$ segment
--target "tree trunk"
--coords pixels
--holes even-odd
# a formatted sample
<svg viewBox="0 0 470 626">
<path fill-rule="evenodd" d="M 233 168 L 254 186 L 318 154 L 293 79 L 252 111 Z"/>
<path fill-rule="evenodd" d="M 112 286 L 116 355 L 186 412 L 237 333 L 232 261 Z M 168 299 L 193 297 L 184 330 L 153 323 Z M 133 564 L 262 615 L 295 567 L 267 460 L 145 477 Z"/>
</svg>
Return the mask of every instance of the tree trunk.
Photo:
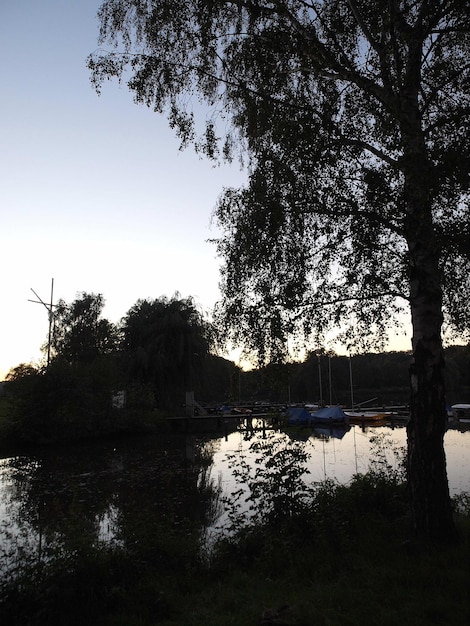
<svg viewBox="0 0 470 626">
<path fill-rule="evenodd" d="M 411 367 L 411 377 L 410 420 L 407 428 L 408 440 L 408 481 L 414 530 L 418 537 L 437 542 L 452 542 L 456 537 L 448 485 L 445 455 L 443 441 L 447 419 L 445 407 L 444 372 L 444 362 L 440 335 L 436 329 L 437 324 L 432 309 L 437 314 L 437 306 L 433 307 L 424 295 L 412 299 L 411 307 L 413 322 L 413 363 Z"/>
<path fill-rule="evenodd" d="M 407 217 L 405 228 L 409 251 L 410 302 L 413 332 L 413 361 L 410 371 L 411 379 L 410 420 L 407 428 L 408 442 L 408 481 L 414 530 L 417 538 L 437 542 L 454 542 L 456 536 L 448 484 L 444 446 L 444 437 L 447 421 L 445 401 L 444 360 L 441 334 L 442 320 L 442 291 L 439 268 L 439 250 L 432 223 L 431 169 L 422 151 L 416 149 L 419 142 L 413 142 L 413 148 L 405 162 L 405 202 Z"/>
</svg>

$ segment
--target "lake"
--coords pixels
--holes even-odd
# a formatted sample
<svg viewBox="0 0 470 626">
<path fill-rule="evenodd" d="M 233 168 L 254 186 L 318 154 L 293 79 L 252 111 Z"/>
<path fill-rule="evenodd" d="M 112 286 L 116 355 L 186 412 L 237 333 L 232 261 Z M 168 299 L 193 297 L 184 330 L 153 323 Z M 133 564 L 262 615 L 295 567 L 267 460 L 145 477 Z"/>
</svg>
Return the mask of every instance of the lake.
<svg viewBox="0 0 470 626">
<path fill-rule="evenodd" d="M 363 473 L 367 471 L 371 458 L 371 442 L 376 438 L 385 438 L 393 448 L 406 449 L 406 430 L 404 426 L 391 428 L 387 426 L 369 426 L 351 425 L 349 429 L 336 428 L 332 429 L 295 429 L 290 431 L 290 435 L 305 440 L 305 444 L 312 456 L 307 464 L 309 472 L 307 479 L 315 482 L 330 479 L 346 484 L 356 472 Z M 470 424 L 451 425 L 445 434 L 444 443 L 447 460 L 447 467 L 450 493 L 454 495 L 463 492 L 470 492 Z M 245 432 L 234 432 L 219 441 L 217 450 L 214 456 L 213 471 L 221 473 L 223 485 L 226 491 L 234 489 L 236 485 L 231 475 L 227 455 L 240 454 L 250 455 L 250 447 L 254 438 L 248 438 Z M 393 466 L 398 464 L 391 453 L 388 458 Z M 289 437 L 281 433 L 277 433 L 278 437 Z M 257 436 L 263 436 L 258 431 Z"/>
<path fill-rule="evenodd" d="M 243 461 L 247 470 L 256 476 L 266 459 L 265 442 L 282 447 L 295 446 L 308 453 L 305 481 L 321 482 L 328 478 L 346 484 L 356 472 L 365 472 L 380 450 L 390 467 L 398 468 L 399 460 L 393 451 L 406 446 L 406 431 L 404 427 L 362 427 L 355 425 L 346 430 L 325 431 L 294 428 L 288 433 L 276 430 L 237 430 L 214 434 L 180 433 L 136 437 L 39 450 L 0 459 L 0 544 L 3 567 L 11 567 L 27 553 L 45 554 L 47 546 L 61 545 L 61 549 L 73 551 L 87 543 L 138 541 L 140 527 L 145 525 L 162 534 L 189 527 L 214 528 L 224 522 L 224 513 L 219 496 L 232 494 L 239 486 L 234 469 Z M 470 428 L 462 426 L 458 428 L 449 428 L 445 436 L 449 484 L 452 495 L 470 491 Z"/>
</svg>

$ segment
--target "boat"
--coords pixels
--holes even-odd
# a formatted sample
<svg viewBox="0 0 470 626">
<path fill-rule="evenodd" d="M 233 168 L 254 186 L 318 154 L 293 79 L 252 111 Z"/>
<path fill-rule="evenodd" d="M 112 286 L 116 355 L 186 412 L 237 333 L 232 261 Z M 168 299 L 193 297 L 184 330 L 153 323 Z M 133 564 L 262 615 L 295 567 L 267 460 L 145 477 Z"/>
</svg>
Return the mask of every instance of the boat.
<svg viewBox="0 0 470 626">
<path fill-rule="evenodd" d="M 311 424 L 349 424 L 349 416 L 345 413 L 341 407 L 337 406 L 328 406 L 311 413 Z"/>
<path fill-rule="evenodd" d="M 387 411 L 360 411 L 346 410 L 345 412 L 351 422 L 380 422 L 389 419 L 394 413 Z"/>
<path fill-rule="evenodd" d="M 332 406 L 328 407 L 324 407 L 318 410 L 310 412 L 306 407 L 289 407 L 286 412 L 287 420 L 287 425 L 307 426 L 311 426 L 323 424 L 325 425 L 348 424 L 348 417 L 339 406 Z"/>
<path fill-rule="evenodd" d="M 461 404 L 455 404 L 451 406 L 451 410 L 453 419 L 457 421 L 470 422 L 470 404 L 459 403 Z"/>
<path fill-rule="evenodd" d="M 285 417 L 287 417 L 286 423 L 287 425 L 306 426 L 311 426 L 311 414 L 306 408 L 302 407 L 290 407 L 286 409 Z"/>
</svg>

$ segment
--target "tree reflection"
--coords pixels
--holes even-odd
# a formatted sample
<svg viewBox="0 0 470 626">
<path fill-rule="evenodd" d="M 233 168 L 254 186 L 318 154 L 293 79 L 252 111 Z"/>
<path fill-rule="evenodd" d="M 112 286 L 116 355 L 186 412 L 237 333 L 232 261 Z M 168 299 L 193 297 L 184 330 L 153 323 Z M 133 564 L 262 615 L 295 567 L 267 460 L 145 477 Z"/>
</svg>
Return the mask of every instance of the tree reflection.
<svg viewBox="0 0 470 626">
<path fill-rule="evenodd" d="M 58 558 L 74 559 L 85 556 L 103 544 L 116 546 L 144 561 L 165 563 L 167 567 L 178 566 L 191 555 L 197 558 L 205 527 L 213 521 L 220 511 L 219 501 L 220 487 L 211 475 L 213 443 L 195 439 L 189 442 L 193 452 L 189 460 L 184 440 L 167 441 L 165 445 L 148 438 L 131 443 L 72 448 L 31 457 L 17 457 L 6 460 L 3 464 L 1 491 L 3 498 L 2 550 L 10 564 L 21 561 L 46 563 Z"/>
</svg>

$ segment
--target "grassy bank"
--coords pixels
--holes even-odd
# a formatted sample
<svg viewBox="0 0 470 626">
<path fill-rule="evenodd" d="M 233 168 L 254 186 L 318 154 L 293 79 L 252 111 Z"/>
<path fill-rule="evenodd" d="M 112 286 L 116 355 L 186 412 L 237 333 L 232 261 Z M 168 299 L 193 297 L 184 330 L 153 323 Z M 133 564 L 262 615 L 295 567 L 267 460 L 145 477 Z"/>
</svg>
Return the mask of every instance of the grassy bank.
<svg viewBox="0 0 470 626">
<path fill-rule="evenodd" d="M 462 541 L 458 546 L 429 546 L 409 539 L 409 526 L 404 485 L 371 473 L 353 481 L 348 488 L 329 483 L 318 486 L 306 505 L 294 515 L 276 515 L 263 524 L 243 525 L 230 537 L 222 534 L 211 551 L 201 549 L 200 530 L 193 526 L 182 524 L 179 528 L 156 525 L 154 520 L 142 520 L 134 526 L 133 540 L 125 545 L 77 546 L 67 553 L 57 550 L 48 562 L 25 555 L 15 576 L 1 582 L 0 623 L 12 625 L 96 624 L 119 626 L 147 625 L 182 626 L 325 625 L 426 625 L 433 624 L 466 625 L 470 620 L 468 589 L 470 554 L 470 519 L 468 502 L 463 499 L 456 517 Z"/>
</svg>

